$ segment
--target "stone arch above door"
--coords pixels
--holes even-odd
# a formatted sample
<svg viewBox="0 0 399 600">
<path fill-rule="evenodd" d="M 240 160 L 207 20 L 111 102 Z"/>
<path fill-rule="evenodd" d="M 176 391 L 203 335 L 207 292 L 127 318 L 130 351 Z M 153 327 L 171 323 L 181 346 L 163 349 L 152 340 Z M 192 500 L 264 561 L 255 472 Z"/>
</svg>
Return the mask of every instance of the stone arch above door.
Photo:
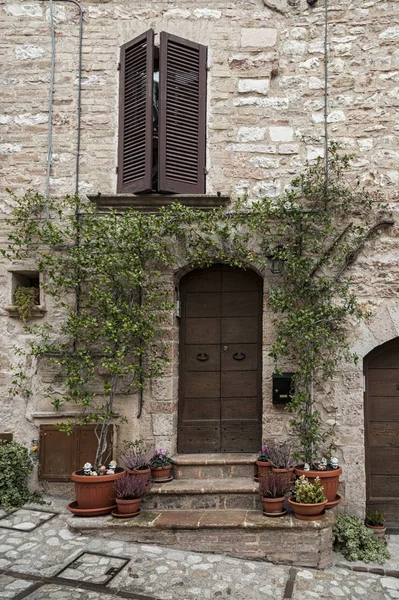
<svg viewBox="0 0 399 600">
<path fill-rule="evenodd" d="M 374 348 L 364 359 L 365 390 L 365 442 L 367 507 L 379 509 L 385 512 L 387 522 L 392 525 L 399 526 L 399 381 L 399 337 Z"/>
<path fill-rule="evenodd" d="M 181 309 L 180 341 L 178 453 L 235 452 L 255 452 L 260 448 L 262 412 L 262 311 L 263 279 L 251 270 L 244 270 L 218 264 L 206 269 L 196 269 L 182 278 L 180 287 Z"/>
</svg>

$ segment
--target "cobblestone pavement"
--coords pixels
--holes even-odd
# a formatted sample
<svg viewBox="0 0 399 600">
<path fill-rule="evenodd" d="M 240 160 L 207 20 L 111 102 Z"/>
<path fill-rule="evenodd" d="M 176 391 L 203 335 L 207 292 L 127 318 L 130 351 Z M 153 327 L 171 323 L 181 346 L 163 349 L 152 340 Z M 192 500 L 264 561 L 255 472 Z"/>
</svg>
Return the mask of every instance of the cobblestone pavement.
<svg viewBox="0 0 399 600">
<path fill-rule="evenodd" d="M 68 515 L 65 510 L 46 506 L 26 507 L 9 515 L 0 512 L 0 600 L 105 600 L 109 598 L 129 598 L 137 600 L 281 600 L 291 598 L 298 600 L 322 599 L 387 600 L 399 598 L 399 577 L 352 570 L 354 563 L 347 563 L 337 554 L 335 566 L 324 571 L 273 565 L 269 563 L 236 559 L 219 555 L 188 552 L 154 546 L 88 537 L 73 533 L 67 527 Z M 399 569 L 399 536 L 392 536 L 389 543 L 393 557 L 384 567 L 391 574 Z M 356 568 L 365 568 L 361 563 L 355 563 Z"/>
</svg>

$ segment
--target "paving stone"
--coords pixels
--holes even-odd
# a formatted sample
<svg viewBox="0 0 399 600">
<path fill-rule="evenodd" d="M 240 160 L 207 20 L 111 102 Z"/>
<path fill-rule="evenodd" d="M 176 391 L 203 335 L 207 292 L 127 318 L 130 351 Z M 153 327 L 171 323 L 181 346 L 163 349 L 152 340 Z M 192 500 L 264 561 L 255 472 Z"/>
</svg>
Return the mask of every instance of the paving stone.
<svg viewBox="0 0 399 600">
<path fill-rule="evenodd" d="M 32 582 L 19 579 L 5 575 L 0 575 L 0 598 L 3 600 L 15 598 L 18 594 L 32 586 Z"/>
<path fill-rule="evenodd" d="M 0 599 L 14 598 L 21 592 L 28 590 L 27 600 L 98 600 L 108 598 L 98 590 L 82 589 L 85 584 L 100 584 L 107 580 L 109 569 L 125 565 L 107 586 L 114 596 L 118 591 L 146 595 L 157 600 L 283 600 L 287 583 L 291 576 L 290 567 L 273 565 L 264 561 L 244 560 L 221 554 L 201 553 L 142 543 L 135 543 L 113 538 L 88 538 L 68 529 L 69 514 L 60 509 L 60 514 L 31 531 L 12 529 L 0 529 L 0 568 L 30 576 L 52 577 L 68 566 L 60 575 L 75 584 L 71 587 L 64 585 L 54 585 L 44 581 L 42 586 L 29 594 L 29 587 L 35 582 L 7 576 L 0 577 Z M 306 568 L 298 569 L 293 587 L 293 600 L 335 600 L 340 598 L 354 600 L 391 600 L 399 597 L 399 578 L 348 570 L 349 564 L 339 555 L 335 555 L 338 565 L 323 571 Z M 392 573 L 399 571 L 399 536 L 391 536 L 388 545 L 393 557 L 382 568 L 389 568 Z M 227 543 L 237 546 L 243 543 L 231 527 L 232 539 Z M 256 534 L 257 522 L 253 514 L 250 529 L 251 536 Z M 20 523 L 30 516 L 30 509 L 17 516 Z M 231 523 L 232 512 L 226 511 L 226 520 Z M 106 517 L 92 520 L 101 523 L 108 522 Z M 190 535 L 197 540 L 199 531 L 191 531 Z M 301 533 L 303 544 L 307 545 L 304 529 Z M 378 565 L 365 565 L 368 569 L 382 567 Z M 212 522 L 212 510 L 206 517 Z M 281 552 L 285 551 L 281 540 Z"/>
</svg>

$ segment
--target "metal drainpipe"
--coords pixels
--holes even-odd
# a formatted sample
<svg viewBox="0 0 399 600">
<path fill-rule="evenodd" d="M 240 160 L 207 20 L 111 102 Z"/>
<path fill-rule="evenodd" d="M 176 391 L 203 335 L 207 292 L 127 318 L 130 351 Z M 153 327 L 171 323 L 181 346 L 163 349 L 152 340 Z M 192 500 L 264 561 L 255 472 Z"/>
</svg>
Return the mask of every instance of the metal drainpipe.
<svg viewBox="0 0 399 600">
<path fill-rule="evenodd" d="M 52 120 L 53 98 L 53 91 L 55 64 L 55 52 L 54 29 L 52 5 L 53 1 L 60 2 L 67 2 L 72 3 L 79 8 L 79 55 L 78 78 L 78 114 L 77 119 L 78 123 L 77 140 L 76 163 L 75 194 L 78 195 L 79 191 L 79 170 L 80 152 L 81 130 L 81 90 L 82 68 L 82 48 L 83 26 L 83 10 L 79 3 L 75 0 L 38 0 L 50 3 L 50 16 L 52 31 L 52 61 L 50 86 L 49 117 L 49 132 L 48 155 L 47 177 L 46 186 L 46 200 L 49 196 L 49 186 L 52 152 Z M 48 213 L 48 206 L 46 210 Z"/>
<path fill-rule="evenodd" d="M 325 0 L 325 12 L 324 35 L 324 117 L 325 151 L 325 188 L 324 192 L 325 198 L 325 204 L 327 204 L 327 200 L 329 177 L 329 150 L 328 127 L 328 63 L 329 59 L 328 36 L 328 8 L 329 10 L 328 0 Z"/>
</svg>

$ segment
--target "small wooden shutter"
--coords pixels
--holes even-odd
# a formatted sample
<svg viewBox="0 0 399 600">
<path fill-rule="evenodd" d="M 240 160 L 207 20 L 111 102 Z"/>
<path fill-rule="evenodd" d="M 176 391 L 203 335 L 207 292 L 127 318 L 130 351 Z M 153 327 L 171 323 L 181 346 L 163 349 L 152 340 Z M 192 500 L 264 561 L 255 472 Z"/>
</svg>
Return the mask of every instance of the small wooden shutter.
<svg viewBox="0 0 399 600">
<path fill-rule="evenodd" d="M 119 137 L 118 160 L 118 193 L 137 193 L 151 190 L 152 184 L 153 140 L 153 69 L 154 47 L 154 30 L 150 30 L 121 47 L 120 68 Z"/>
<path fill-rule="evenodd" d="M 52 425 L 40 425 L 40 460 L 39 479 L 49 481 L 70 481 L 71 473 L 75 471 L 80 470 L 85 462 L 89 462 L 94 463 L 97 445 L 97 439 L 95 435 L 95 425 L 76 426 L 69 436 L 58 430 L 56 426 Z M 107 437 L 110 454 L 107 463 L 113 458 L 112 454 L 113 444 L 113 427 L 110 426 Z"/>
<path fill-rule="evenodd" d="M 160 36 L 160 81 L 159 162 L 159 191 L 164 192 L 195 194 L 205 194 L 205 147 L 206 125 L 206 70 L 207 50 L 205 46 L 162 32 Z"/>
</svg>

